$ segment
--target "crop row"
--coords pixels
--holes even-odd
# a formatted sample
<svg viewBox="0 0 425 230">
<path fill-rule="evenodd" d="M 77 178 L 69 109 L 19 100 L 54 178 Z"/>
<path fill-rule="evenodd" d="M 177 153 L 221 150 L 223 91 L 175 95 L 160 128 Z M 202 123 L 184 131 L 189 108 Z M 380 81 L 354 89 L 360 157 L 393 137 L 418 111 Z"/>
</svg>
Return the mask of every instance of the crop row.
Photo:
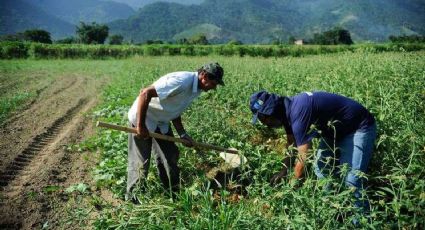
<svg viewBox="0 0 425 230">
<path fill-rule="evenodd" d="M 21 42 L 0 42 L 0 59 L 26 58 L 45 59 L 70 59 L 83 58 L 94 59 L 117 58 L 126 58 L 136 56 L 175 56 L 179 55 L 186 56 L 205 56 L 210 55 L 231 56 L 274 57 L 284 57 L 289 56 L 296 57 L 308 55 L 314 55 L 344 52 L 348 52 L 363 51 L 375 53 L 386 52 L 391 51 L 395 52 L 404 51 L 419 51 L 425 49 L 425 44 L 421 43 L 415 44 L 410 43 L 406 44 L 362 44 L 349 46 L 347 45 L 334 45 L 330 46 L 314 45 L 295 46 L 293 45 L 286 46 L 278 45 L 182 45 L 144 45 L 140 46 L 128 45 L 106 45 L 54 44 L 48 44 Z"/>
</svg>

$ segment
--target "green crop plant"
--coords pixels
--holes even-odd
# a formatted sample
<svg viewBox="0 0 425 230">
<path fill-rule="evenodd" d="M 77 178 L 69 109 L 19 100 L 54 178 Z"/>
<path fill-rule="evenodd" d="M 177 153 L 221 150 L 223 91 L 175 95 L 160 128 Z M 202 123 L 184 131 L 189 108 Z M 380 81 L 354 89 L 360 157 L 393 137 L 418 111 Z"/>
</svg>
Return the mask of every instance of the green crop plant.
<svg viewBox="0 0 425 230">
<path fill-rule="evenodd" d="M 32 96 L 31 94 L 27 92 L 22 92 L 24 93 L 16 93 L 12 96 L 4 97 L 0 99 L 0 124 L 4 122 L 10 113 L 18 108 L 20 104 L 24 103 L 26 101 Z"/>
</svg>

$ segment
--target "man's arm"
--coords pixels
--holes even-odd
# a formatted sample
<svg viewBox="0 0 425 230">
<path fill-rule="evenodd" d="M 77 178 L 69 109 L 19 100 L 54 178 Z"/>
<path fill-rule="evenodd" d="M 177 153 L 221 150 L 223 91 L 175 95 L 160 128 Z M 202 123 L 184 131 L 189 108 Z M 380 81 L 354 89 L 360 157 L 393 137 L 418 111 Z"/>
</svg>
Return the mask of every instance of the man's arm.
<svg viewBox="0 0 425 230">
<path fill-rule="evenodd" d="M 291 134 L 287 134 L 287 141 L 286 146 L 288 149 L 295 143 L 295 139 L 293 135 Z"/>
<path fill-rule="evenodd" d="M 299 179 L 303 177 L 303 172 L 305 164 L 307 158 L 307 154 L 311 144 L 307 143 L 297 147 L 298 152 L 298 156 L 297 161 L 295 165 L 294 174 L 295 179 Z"/>
<path fill-rule="evenodd" d="M 176 130 L 177 131 L 180 138 L 186 140 L 186 142 L 182 143 L 186 146 L 189 147 L 193 146 L 193 140 L 186 132 L 182 123 L 181 116 L 178 117 L 172 120 L 172 122 Z"/>
<path fill-rule="evenodd" d="M 184 128 L 182 123 L 181 116 L 178 117 L 172 120 L 172 122 L 179 136 L 181 136 L 185 134 L 186 132 Z"/>
<path fill-rule="evenodd" d="M 282 179 L 286 177 L 288 172 L 288 169 L 291 165 L 292 160 L 293 156 L 293 152 L 291 148 L 293 147 L 293 145 L 295 142 L 294 136 L 291 134 L 287 134 L 287 140 L 286 147 L 289 151 L 288 152 L 289 154 L 284 157 L 283 162 L 283 167 L 281 171 L 273 175 L 270 182 L 273 185 L 279 183 Z"/>
<path fill-rule="evenodd" d="M 143 138 L 148 138 L 149 136 L 149 132 L 145 124 L 148 107 L 152 97 L 158 97 L 158 95 L 153 85 L 150 86 L 141 90 L 139 96 L 138 106 L 137 113 L 137 122 L 136 126 L 137 130 L 137 136 Z"/>
</svg>

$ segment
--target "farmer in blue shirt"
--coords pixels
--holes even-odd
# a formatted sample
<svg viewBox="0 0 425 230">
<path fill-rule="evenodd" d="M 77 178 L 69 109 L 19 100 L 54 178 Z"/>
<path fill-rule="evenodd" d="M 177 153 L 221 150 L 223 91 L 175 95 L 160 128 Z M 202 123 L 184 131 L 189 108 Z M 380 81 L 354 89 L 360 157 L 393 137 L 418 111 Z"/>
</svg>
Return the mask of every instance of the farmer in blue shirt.
<svg viewBox="0 0 425 230">
<path fill-rule="evenodd" d="M 299 155 L 295 164 L 295 178 L 302 178 L 308 151 L 311 146 L 311 140 L 315 137 L 321 138 L 317 153 L 317 160 L 314 166 L 315 174 L 320 178 L 333 174 L 338 174 L 339 170 L 331 166 L 347 164 L 349 168 L 348 173 L 345 178 L 345 184 L 355 188 L 356 206 L 368 209 L 368 202 L 360 200 L 363 182 L 360 174 L 366 172 L 371 157 L 376 136 L 376 128 L 375 119 L 369 111 L 356 101 L 340 95 L 324 92 L 312 92 L 301 93 L 292 97 L 284 97 L 263 91 L 252 94 L 250 101 L 250 109 L 254 115 L 253 123 L 259 120 L 264 124 L 273 128 L 283 127 L 287 135 L 287 147 L 294 144 L 298 151 Z M 284 168 L 271 178 L 271 184 L 279 183 L 288 174 L 287 169 L 290 165 L 290 155 L 284 158 Z"/>
</svg>

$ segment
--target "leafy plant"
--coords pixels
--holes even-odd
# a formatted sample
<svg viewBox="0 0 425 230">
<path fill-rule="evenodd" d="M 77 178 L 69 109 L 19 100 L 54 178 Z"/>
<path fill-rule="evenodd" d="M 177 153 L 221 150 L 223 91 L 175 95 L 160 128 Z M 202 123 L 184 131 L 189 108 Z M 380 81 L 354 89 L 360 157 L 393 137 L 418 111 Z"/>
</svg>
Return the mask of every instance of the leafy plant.
<svg viewBox="0 0 425 230">
<path fill-rule="evenodd" d="M 68 193 L 78 192 L 82 194 L 87 193 L 89 190 L 89 186 L 83 183 L 78 183 L 80 184 L 73 185 L 65 189 L 65 192 Z"/>
</svg>

